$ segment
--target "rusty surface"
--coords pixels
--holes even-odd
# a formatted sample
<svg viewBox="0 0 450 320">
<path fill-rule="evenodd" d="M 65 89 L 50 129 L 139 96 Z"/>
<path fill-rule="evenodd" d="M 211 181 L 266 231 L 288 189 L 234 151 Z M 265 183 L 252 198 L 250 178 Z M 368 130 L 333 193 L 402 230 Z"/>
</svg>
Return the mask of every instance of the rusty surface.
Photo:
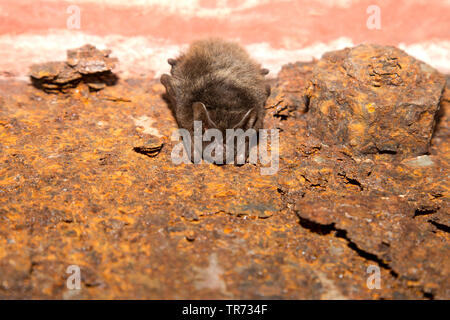
<svg viewBox="0 0 450 320">
<path fill-rule="evenodd" d="M 404 157 L 427 154 L 434 126 L 435 116 L 439 108 L 440 97 L 445 86 L 445 77 L 430 66 L 413 58 L 398 48 L 373 45 L 359 45 L 359 46 L 325 54 L 314 68 L 308 95 L 310 101 L 308 126 L 312 133 L 330 145 L 339 145 L 349 146 L 349 152 L 363 154 L 394 153 Z"/>
<path fill-rule="evenodd" d="M 67 61 L 60 61 L 35 64 L 30 67 L 30 76 L 33 84 L 38 88 L 50 93 L 66 92 L 82 83 L 86 84 L 91 91 L 100 90 L 106 87 L 106 85 L 114 85 L 117 81 L 117 76 L 112 73 L 118 59 L 109 57 L 111 50 L 100 50 L 88 44 L 79 48 L 67 51 Z"/>
<path fill-rule="evenodd" d="M 170 156 L 175 143 L 170 138 L 176 124 L 162 96 L 164 89 L 157 81 L 142 79 L 119 80 L 117 84 L 92 93 L 79 86 L 64 94 L 48 94 L 24 82 L 0 82 L 0 298 L 161 298 L 210 298 L 371 299 L 426 298 L 445 299 L 450 298 L 449 267 L 448 169 L 449 165 L 449 90 L 445 92 L 429 155 L 399 159 L 388 153 L 374 154 L 371 158 L 353 155 L 343 146 L 326 144 L 309 134 L 307 126 L 308 112 L 291 101 L 306 102 L 301 88 L 307 88 L 308 81 L 299 79 L 310 74 L 314 63 L 287 65 L 280 74 L 267 105 L 266 128 L 280 128 L 280 169 L 276 175 L 260 175 L 260 165 L 229 166 L 173 164 Z M 82 277 L 82 290 L 69 290 L 66 286 L 68 265 L 80 265 Z M 381 271 L 381 288 L 372 290 L 367 287 L 367 267 L 377 265 Z M 282 117 L 276 106 L 290 106 Z"/>
<path fill-rule="evenodd" d="M 309 101 L 305 91 L 309 85 L 313 69 L 317 61 L 312 61 L 310 62 L 298 62 L 288 64 L 282 67 L 275 82 L 272 86 L 272 93 L 266 107 L 268 109 L 274 109 L 274 113 L 273 116 L 284 120 L 290 117 L 298 117 L 308 111 Z"/>
</svg>

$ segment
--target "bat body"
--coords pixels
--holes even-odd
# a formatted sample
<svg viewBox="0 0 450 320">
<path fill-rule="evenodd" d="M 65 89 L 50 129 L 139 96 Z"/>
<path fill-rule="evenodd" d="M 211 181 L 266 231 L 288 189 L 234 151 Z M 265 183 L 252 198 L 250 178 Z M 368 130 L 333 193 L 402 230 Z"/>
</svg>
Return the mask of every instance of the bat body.
<svg viewBox="0 0 450 320">
<path fill-rule="evenodd" d="M 172 66 L 170 75 L 165 74 L 161 76 L 161 82 L 165 87 L 179 127 L 186 129 L 192 134 L 194 129 L 194 121 L 201 121 L 204 130 L 209 129 L 218 129 L 225 135 L 226 129 L 241 129 L 246 130 L 252 128 L 257 130 L 262 128 L 265 112 L 264 105 L 270 93 L 270 87 L 264 79 L 269 70 L 261 68 L 260 64 L 254 61 L 242 47 L 235 43 L 217 39 L 209 39 L 193 42 L 188 50 L 175 59 L 168 59 L 168 63 Z"/>
</svg>

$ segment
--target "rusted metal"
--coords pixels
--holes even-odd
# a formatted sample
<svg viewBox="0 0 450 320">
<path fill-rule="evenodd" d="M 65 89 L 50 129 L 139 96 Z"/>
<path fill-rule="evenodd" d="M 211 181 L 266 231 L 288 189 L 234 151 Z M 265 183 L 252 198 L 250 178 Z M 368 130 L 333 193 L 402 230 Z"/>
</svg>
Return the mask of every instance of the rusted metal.
<svg viewBox="0 0 450 320">
<path fill-rule="evenodd" d="M 56 93 L 61 91 L 66 93 L 69 89 L 77 87 L 80 82 L 85 83 L 92 90 L 100 90 L 106 87 L 106 85 L 112 85 L 117 81 L 117 77 L 112 72 L 118 59 L 109 57 L 111 50 L 100 50 L 88 44 L 79 48 L 67 51 L 67 61 L 50 62 L 39 64 L 35 64 L 30 67 L 30 75 L 32 82 L 36 87 L 48 92 Z"/>
<path fill-rule="evenodd" d="M 344 146 L 327 144 L 308 133 L 306 110 L 289 102 L 290 109 L 281 118 L 274 105 L 283 105 L 287 95 L 295 95 L 289 79 L 293 73 L 300 76 L 313 65 L 292 64 L 285 67 L 277 80 L 267 105 L 266 128 L 280 128 L 280 161 L 278 174 L 260 175 L 261 164 L 243 166 L 200 164 L 173 164 L 170 154 L 178 141 L 171 141 L 172 131 L 178 128 L 162 95 L 165 89 L 157 81 L 141 79 L 119 80 L 116 85 L 92 93 L 81 84 L 66 93 L 50 94 L 22 82 L 4 81 L 0 83 L 0 298 L 137 298 L 233 298 L 346 299 L 449 298 L 448 170 L 449 166 L 449 99 L 447 90 L 441 100 L 441 111 L 428 155 L 399 158 L 386 152 L 367 156 L 353 154 Z M 70 290 L 66 284 L 70 264 L 81 267 L 82 290 Z M 367 285 L 369 266 L 380 268 L 381 289 L 370 289 Z M 306 94 L 300 89 L 298 95 L 288 99 L 301 101 Z M 136 152 L 136 148 L 150 151 L 152 157 Z M 308 80 L 301 80 L 300 88 L 307 88 Z"/>
<path fill-rule="evenodd" d="M 274 85 L 272 85 L 272 93 L 267 103 L 266 109 L 275 109 L 274 116 L 283 120 L 287 119 L 287 117 L 298 117 L 307 112 L 309 104 L 308 98 L 306 94 L 306 89 L 309 85 L 312 74 L 312 71 L 317 61 L 312 61 L 310 62 L 301 62 L 291 63 L 283 66 L 279 73 Z"/>
<path fill-rule="evenodd" d="M 423 155 L 428 151 L 434 127 L 435 116 L 439 108 L 440 97 L 445 86 L 445 77 L 430 66 L 413 58 L 398 48 L 373 45 L 359 45 L 359 46 L 325 54 L 315 67 L 308 92 L 309 102 L 308 126 L 311 132 L 330 145 L 343 145 L 349 147 L 349 152 L 364 154 L 385 153 L 395 153 L 403 157 Z"/>
</svg>

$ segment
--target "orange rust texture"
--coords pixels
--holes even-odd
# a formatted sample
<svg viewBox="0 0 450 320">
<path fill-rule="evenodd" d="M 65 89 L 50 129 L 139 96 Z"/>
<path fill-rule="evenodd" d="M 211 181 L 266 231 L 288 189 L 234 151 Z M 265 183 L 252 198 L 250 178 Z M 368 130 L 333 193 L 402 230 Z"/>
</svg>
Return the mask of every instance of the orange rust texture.
<svg viewBox="0 0 450 320">
<path fill-rule="evenodd" d="M 381 154 L 371 159 L 352 157 L 343 148 L 324 145 L 307 133 L 306 119 L 301 112 L 280 117 L 277 108 L 293 92 L 283 89 L 295 87 L 294 78 L 284 78 L 282 73 L 267 104 L 266 128 L 280 128 L 280 171 L 274 175 L 260 175 L 260 165 L 230 166 L 173 164 L 170 155 L 175 143 L 169 139 L 176 124 L 163 98 L 164 86 L 150 79 L 119 80 L 117 84 L 94 93 L 83 84 L 66 94 L 48 94 L 22 82 L 0 82 L 0 298 L 47 298 L 84 299 L 95 298 L 176 299 L 228 298 L 245 299 L 274 298 L 307 299 L 449 298 L 448 195 L 449 116 L 443 112 L 428 157 L 396 160 L 389 154 Z M 70 265 L 81 266 L 82 290 L 68 290 L 66 268 Z M 371 291 L 367 286 L 367 269 L 371 264 L 381 268 L 381 289 Z M 289 65 L 284 74 L 309 74 L 311 66 Z M 449 94 L 442 101 L 442 109 L 449 109 Z"/>
<path fill-rule="evenodd" d="M 373 154 L 381 152 L 398 154 L 401 158 L 427 154 L 434 126 L 435 115 L 439 107 L 439 101 L 445 86 L 445 77 L 427 64 L 417 60 L 397 48 L 377 45 L 360 45 L 355 47 L 333 52 L 326 53 L 314 68 L 308 95 L 310 100 L 308 124 L 310 131 L 330 145 L 346 145 L 351 148 L 350 152 L 357 154 Z"/>
</svg>

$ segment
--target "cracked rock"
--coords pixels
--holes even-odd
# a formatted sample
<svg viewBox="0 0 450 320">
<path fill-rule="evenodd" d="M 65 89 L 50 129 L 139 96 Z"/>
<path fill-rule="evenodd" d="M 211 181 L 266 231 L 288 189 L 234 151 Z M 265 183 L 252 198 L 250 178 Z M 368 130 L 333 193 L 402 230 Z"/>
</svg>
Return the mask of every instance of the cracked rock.
<svg viewBox="0 0 450 320">
<path fill-rule="evenodd" d="M 448 257 L 448 250 L 446 246 L 442 246 L 440 237 L 435 236 L 431 225 L 422 223 L 412 218 L 414 214 L 414 210 L 411 204 L 399 198 L 393 197 L 383 197 L 376 193 L 371 193 L 362 198 L 348 194 L 342 195 L 347 200 L 338 202 L 338 198 L 311 194 L 298 201 L 295 210 L 302 224 L 307 223 L 314 226 L 313 231 L 318 232 L 333 230 L 340 232 L 353 248 L 363 256 L 377 263 L 382 267 L 389 270 L 413 287 L 421 287 L 424 292 L 441 297 L 448 296 L 448 286 L 444 285 L 449 280 Z"/>
</svg>

